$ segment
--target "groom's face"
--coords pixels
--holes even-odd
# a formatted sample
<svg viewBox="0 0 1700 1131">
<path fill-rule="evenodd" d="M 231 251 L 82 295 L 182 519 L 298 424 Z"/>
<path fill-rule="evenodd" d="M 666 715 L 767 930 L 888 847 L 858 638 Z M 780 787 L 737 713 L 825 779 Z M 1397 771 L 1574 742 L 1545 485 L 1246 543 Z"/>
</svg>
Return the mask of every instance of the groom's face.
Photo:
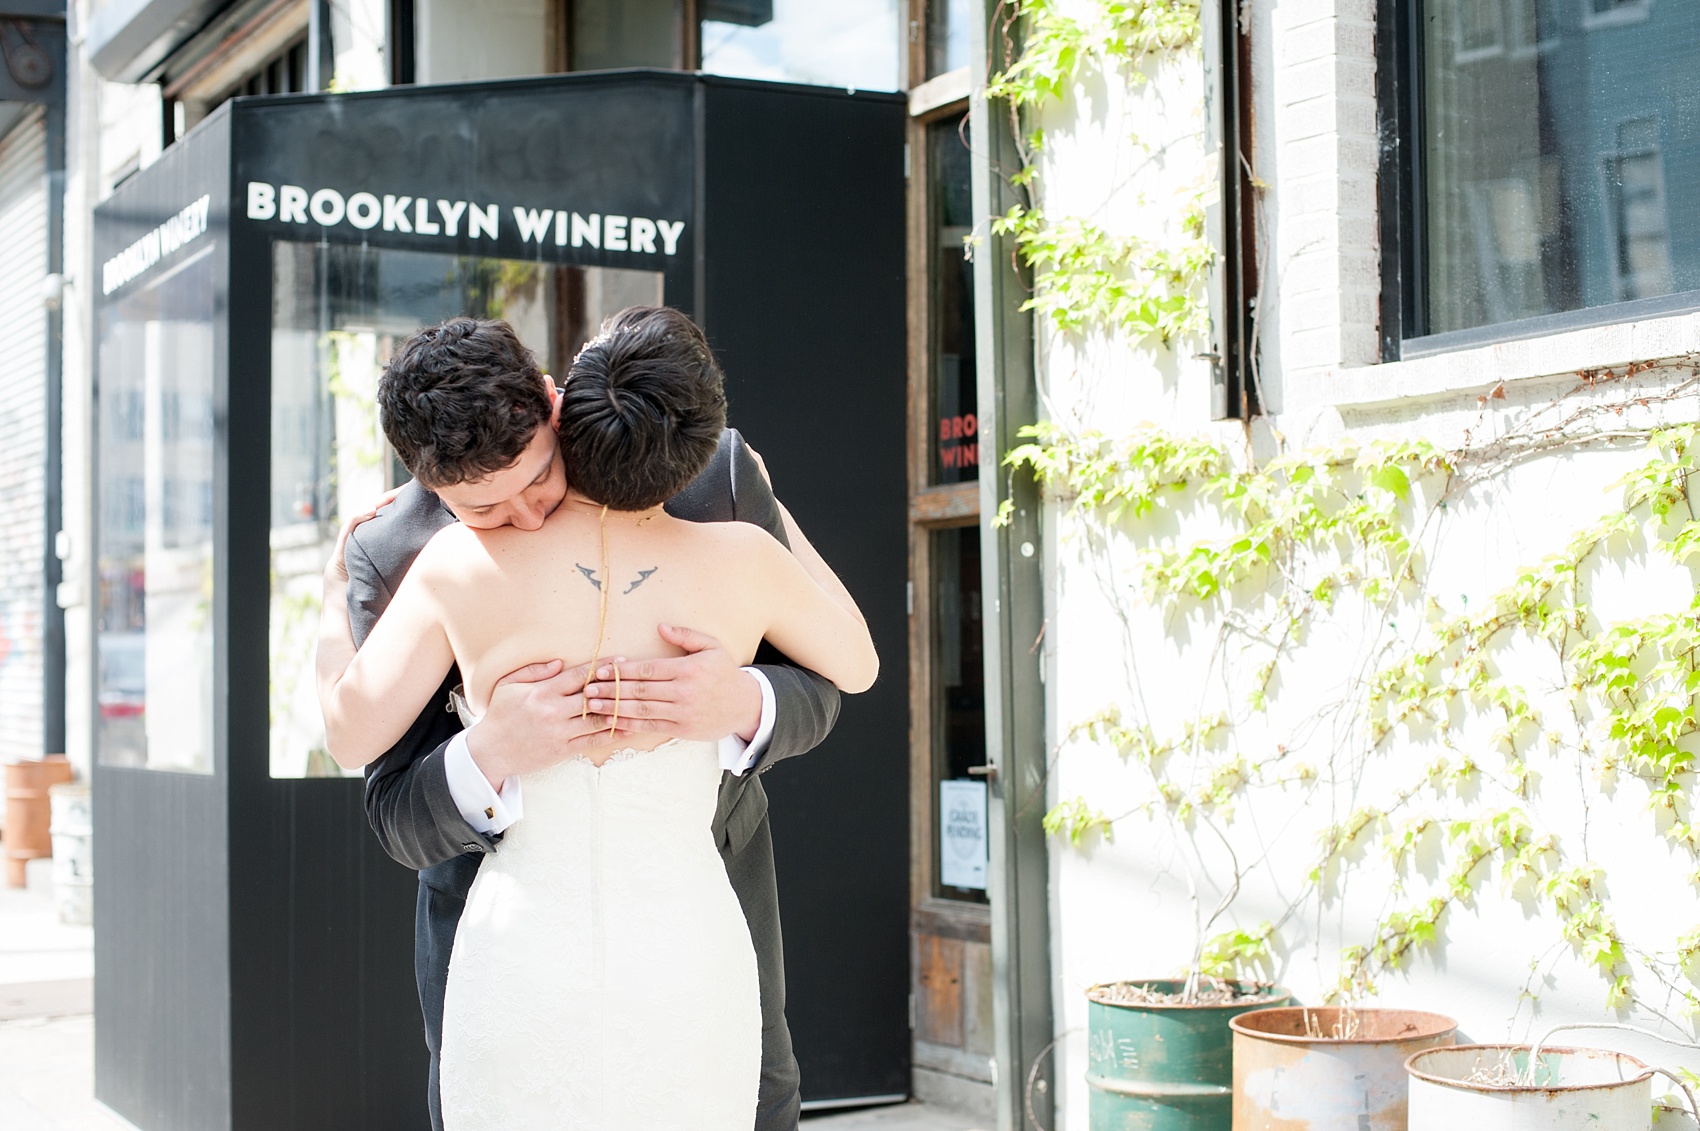
<svg viewBox="0 0 1700 1131">
<path fill-rule="evenodd" d="M 438 488 L 436 494 L 464 525 L 477 529 L 495 529 L 510 525 L 526 531 L 536 530 L 561 503 L 567 492 L 558 439 L 560 398 L 551 381 L 549 389 L 554 408 L 548 422 L 537 429 L 528 445 L 511 465 L 482 478 Z"/>
</svg>

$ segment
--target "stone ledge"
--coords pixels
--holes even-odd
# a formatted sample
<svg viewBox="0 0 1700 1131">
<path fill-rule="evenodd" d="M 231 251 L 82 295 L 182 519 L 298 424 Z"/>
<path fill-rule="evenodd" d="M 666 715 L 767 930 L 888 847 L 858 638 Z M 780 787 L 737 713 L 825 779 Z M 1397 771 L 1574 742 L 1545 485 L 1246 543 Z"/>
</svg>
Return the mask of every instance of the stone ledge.
<svg viewBox="0 0 1700 1131">
<path fill-rule="evenodd" d="M 1581 371 L 1620 366 L 1635 362 L 1676 358 L 1700 351 L 1700 313 L 1687 313 L 1583 329 L 1465 349 L 1404 361 L 1353 367 L 1334 367 L 1283 376 L 1280 416 L 1313 413 L 1331 408 L 1407 405 L 1450 397 L 1476 390 L 1487 391 L 1497 384 L 1539 380 Z"/>
</svg>

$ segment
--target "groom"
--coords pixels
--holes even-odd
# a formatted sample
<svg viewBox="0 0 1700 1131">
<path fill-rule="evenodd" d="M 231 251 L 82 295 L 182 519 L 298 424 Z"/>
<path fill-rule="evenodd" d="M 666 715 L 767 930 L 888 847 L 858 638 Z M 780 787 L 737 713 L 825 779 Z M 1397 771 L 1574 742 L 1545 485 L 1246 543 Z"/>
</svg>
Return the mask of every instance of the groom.
<svg viewBox="0 0 1700 1131">
<path fill-rule="evenodd" d="M 420 550 L 437 530 L 455 521 L 483 530 L 509 525 L 534 531 L 562 501 L 567 489 L 557 442 L 559 393 L 506 323 L 460 318 L 420 331 L 399 345 L 380 381 L 378 399 L 386 436 L 414 478 L 378 516 L 354 528 L 346 547 L 350 611 L 357 645 L 368 635 Z M 524 816 L 520 778 L 605 742 L 614 691 L 612 669 L 568 669 L 558 661 L 523 668 L 499 681 L 483 719 L 463 732 L 447 700 L 461 678 L 455 669 L 398 745 L 367 769 L 365 797 L 369 820 L 390 856 L 420 872 L 415 963 L 430 1059 L 429 1105 L 433 1127 L 441 1131 L 438 1074 L 445 982 L 456 926 L 483 854 L 498 851 L 502 832 Z M 757 1131 L 795 1131 L 799 1116 L 798 1071 L 784 1015 L 783 962 L 767 798 L 755 773 L 822 742 L 836 720 L 840 696 L 829 680 L 789 664 L 765 643 L 755 666 L 740 668 L 712 637 L 663 625 L 662 635 L 687 653 L 684 657 L 620 665 L 620 727 L 692 739 L 721 740 L 722 783 L 713 832 L 752 933 L 760 979 L 764 1039 Z M 696 521 L 745 521 L 760 525 L 798 554 L 813 554 L 805 539 L 788 539 L 784 515 L 753 452 L 729 429 L 707 470 L 666 505 L 670 514 Z"/>
</svg>

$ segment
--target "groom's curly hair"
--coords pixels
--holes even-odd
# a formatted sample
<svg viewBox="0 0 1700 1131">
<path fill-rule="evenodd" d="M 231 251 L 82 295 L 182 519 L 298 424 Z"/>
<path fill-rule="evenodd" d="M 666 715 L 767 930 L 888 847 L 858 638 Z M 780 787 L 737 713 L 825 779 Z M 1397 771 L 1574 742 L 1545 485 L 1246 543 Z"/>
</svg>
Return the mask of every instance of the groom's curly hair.
<svg viewBox="0 0 1700 1131">
<path fill-rule="evenodd" d="M 458 317 L 417 331 L 398 345 L 379 381 L 376 398 L 385 435 L 408 470 L 423 485 L 433 489 L 480 479 L 512 466 L 541 427 L 549 423 L 552 406 L 541 367 L 506 321 Z"/>
<path fill-rule="evenodd" d="M 726 405 L 723 374 L 701 329 L 685 314 L 667 307 L 630 307 L 609 317 L 572 363 L 563 393 L 559 432 L 567 483 L 586 497 L 620 511 L 644 510 L 670 499 L 699 474 L 713 457 L 725 425 Z"/>
</svg>

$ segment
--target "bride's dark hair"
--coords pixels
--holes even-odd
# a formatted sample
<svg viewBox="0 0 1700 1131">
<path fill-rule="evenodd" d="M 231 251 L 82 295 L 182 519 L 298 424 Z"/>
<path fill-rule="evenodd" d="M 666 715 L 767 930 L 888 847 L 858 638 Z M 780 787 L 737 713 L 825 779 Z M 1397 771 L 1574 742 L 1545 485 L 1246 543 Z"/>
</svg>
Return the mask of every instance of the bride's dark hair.
<svg viewBox="0 0 1700 1131">
<path fill-rule="evenodd" d="M 702 332 L 684 313 L 666 307 L 631 307 L 610 316 L 572 362 L 563 392 L 559 434 L 567 482 L 575 491 L 614 510 L 633 511 L 651 508 L 676 494 L 701 472 L 715 452 L 725 424 L 724 377 Z"/>
</svg>

